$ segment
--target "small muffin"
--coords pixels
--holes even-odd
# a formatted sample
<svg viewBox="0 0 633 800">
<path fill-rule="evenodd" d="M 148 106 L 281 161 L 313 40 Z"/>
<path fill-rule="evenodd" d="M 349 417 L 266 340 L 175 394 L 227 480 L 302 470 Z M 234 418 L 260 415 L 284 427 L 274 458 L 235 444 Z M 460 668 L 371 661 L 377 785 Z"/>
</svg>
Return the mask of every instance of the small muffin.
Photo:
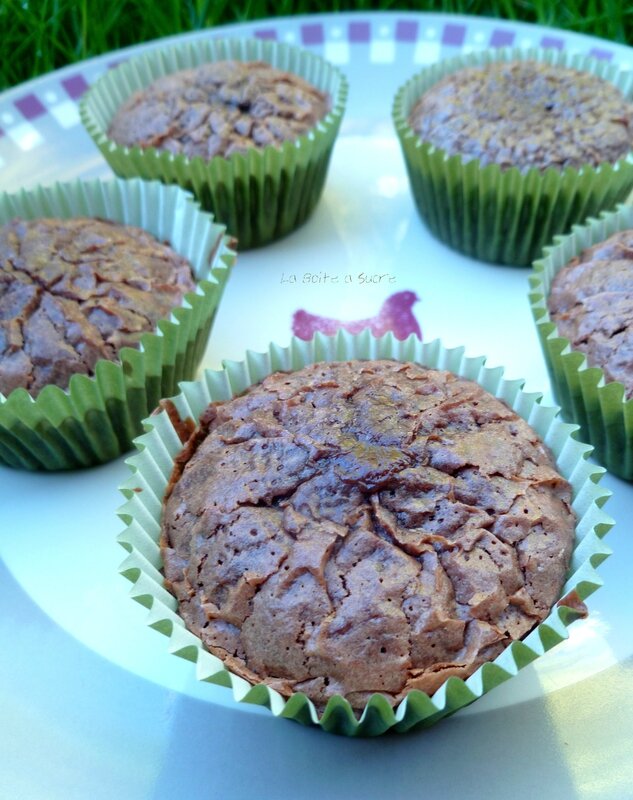
<svg viewBox="0 0 633 800">
<path fill-rule="evenodd" d="M 559 333 L 570 341 L 571 347 L 586 354 L 588 365 L 603 368 L 606 380 L 622 382 L 627 400 L 633 396 L 633 230 L 624 230 L 585 250 L 558 272 L 553 281 L 548 301 L 548 307 L 552 321 L 556 323 Z"/>
<path fill-rule="evenodd" d="M 580 426 L 580 436 L 594 446 L 596 459 L 610 471 L 626 480 L 633 480 L 633 211 L 629 205 L 621 205 L 616 211 L 603 214 L 600 219 L 590 219 L 584 226 L 576 226 L 572 234 L 561 238 L 547 250 L 546 255 L 534 264 L 530 298 L 533 316 L 556 398 L 567 418 Z"/>
<path fill-rule="evenodd" d="M 214 317 L 234 258 L 225 230 L 202 211 L 188 192 L 154 182 L 114 180 L 79 181 L 10 194 L 0 193 L 0 463 L 19 468 L 53 470 L 78 468 L 105 462 L 129 450 L 133 439 L 142 432 L 142 421 L 158 404 L 160 398 L 176 393 L 179 381 L 192 379 L 203 356 Z"/>
<path fill-rule="evenodd" d="M 465 68 L 448 75 L 426 92 L 410 112 L 409 123 L 422 140 L 444 150 L 449 156 L 461 155 L 464 160 L 478 159 L 481 166 L 497 164 L 503 169 L 517 167 L 522 173 L 533 168 L 543 171 L 550 167 L 579 169 L 586 165 L 597 167 L 604 162 L 615 162 L 633 150 L 633 106 L 613 84 L 590 73 L 536 61 L 510 61 Z"/>
<path fill-rule="evenodd" d="M 6 395 L 20 386 L 34 396 L 47 384 L 67 388 L 71 376 L 78 373 L 92 375 L 98 359 L 116 360 L 121 347 L 138 346 L 142 333 L 154 330 L 158 320 L 169 316 L 171 309 L 181 303 L 185 293 L 196 289 L 189 262 L 144 230 L 110 221 L 89 218 L 63 219 L 40 218 L 32 220 L 15 219 L 0 227 L 0 392 Z"/>
<path fill-rule="evenodd" d="M 264 62 L 219 61 L 159 78 L 143 90 L 134 94 L 117 112 L 108 130 L 108 136 L 118 144 L 127 147 L 155 148 L 186 156 L 207 159 L 217 156 L 229 157 L 235 153 L 245 153 L 252 147 L 260 148 L 296 139 L 314 127 L 330 111 L 330 97 L 300 78 L 275 68 Z"/>
<path fill-rule="evenodd" d="M 210 405 L 177 461 L 164 504 L 161 541 L 166 585 L 179 599 L 179 611 L 189 628 L 234 673 L 253 683 L 263 682 L 287 697 L 301 691 L 322 708 L 333 695 L 342 695 L 358 711 L 378 692 L 393 706 L 415 689 L 432 694 L 450 677 L 466 678 L 544 620 L 561 592 L 572 551 L 575 524 L 570 485 L 557 472 L 549 452 L 529 425 L 505 404 L 474 383 L 447 372 L 394 361 L 353 361 L 311 365 L 293 373 L 275 373 L 236 399 Z"/>
<path fill-rule="evenodd" d="M 322 192 L 332 149 L 343 113 L 348 84 L 338 70 L 310 52 L 271 41 L 210 39 L 157 49 L 132 59 L 103 76 L 82 98 L 81 114 L 84 124 L 114 171 L 119 175 L 155 178 L 191 189 L 204 207 L 237 238 L 240 250 L 262 245 L 292 232 L 310 216 Z"/>
<path fill-rule="evenodd" d="M 593 60 L 544 51 L 501 51 L 445 62 L 423 72 L 400 90 L 393 109 L 418 209 L 433 233 L 451 246 L 481 260 L 525 266 L 539 256 L 545 243 L 577 222 L 624 199 L 633 186 L 633 105 L 618 86 L 629 86 L 613 67 L 608 75 L 604 66 Z"/>
</svg>

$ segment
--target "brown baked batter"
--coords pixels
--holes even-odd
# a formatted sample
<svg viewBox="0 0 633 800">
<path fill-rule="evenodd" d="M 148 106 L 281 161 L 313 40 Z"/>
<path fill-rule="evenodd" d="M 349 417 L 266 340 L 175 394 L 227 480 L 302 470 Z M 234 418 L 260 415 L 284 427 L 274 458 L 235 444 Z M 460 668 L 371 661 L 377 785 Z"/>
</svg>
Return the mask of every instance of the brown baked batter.
<svg viewBox="0 0 633 800">
<path fill-rule="evenodd" d="M 466 68 L 446 76 L 424 94 L 412 110 L 409 121 L 422 140 L 444 150 L 450 155 L 462 154 L 467 160 L 480 159 L 482 166 L 494 163 L 504 168 L 517 167 L 521 170 L 591 166 L 606 162 L 614 163 L 633 149 L 633 106 L 613 84 L 589 73 L 533 61 L 513 61 Z"/>
<path fill-rule="evenodd" d="M 177 596 L 185 623 L 232 671 L 252 682 L 264 681 L 285 695 L 302 691 L 321 706 L 335 692 L 344 695 L 359 709 L 374 691 L 396 704 L 412 688 L 432 693 L 450 676 L 466 677 L 544 619 L 560 593 L 572 549 L 574 524 L 569 484 L 557 474 L 550 455 L 531 428 L 508 407 L 475 384 L 447 373 L 397 361 L 317 364 L 291 374 L 277 373 L 230 402 L 211 404 L 181 457 L 163 509 L 162 542 L 166 584 Z"/>
<path fill-rule="evenodd" d="M 589 365 L 601 367 L 608 379 L 623 382 L 627 399 L 633 397 L 633 230 L 628 230 L 616 234 L 588 249 L 558 272 L 553 281 L 548 303 L 551 318 L 556 324 L 561 335 L 569 340 L 573 348 L 586 354 Z"/>
<path fill-rule="evenodd" d="M 207 159 L 217 156 L 226 156 L 296 139 L 314 127 L 329 111 L 329 97 L 301 78 L 279 70 L 263 62 L 222 61 L 210 63 L 162 77 L 142 91 L 131 96 L 117 112 L 109 128 L 108 136 L 122 146 L 152 147 L 191 157 L 197 156 Z"/>
<path fill-rule="evenodd" d="M 0 227 L 0 392 L 6 394 L 21 386 L 35 396 L 44 385 L 53 384 L 65 388 L 74 373 L 91 374 L 98 359 L 115 360 L 121 347 L 137 346 L 143 333 L 154 330 L 158 320 L 168 316 L 171 309 L 180 304 L 185 293 L 195 288 L 190 263 L 144 230 L 104 220 L 78 218 L 69 220 L 43 219 L 28 221 L 16 219 Z"/>
</svg>

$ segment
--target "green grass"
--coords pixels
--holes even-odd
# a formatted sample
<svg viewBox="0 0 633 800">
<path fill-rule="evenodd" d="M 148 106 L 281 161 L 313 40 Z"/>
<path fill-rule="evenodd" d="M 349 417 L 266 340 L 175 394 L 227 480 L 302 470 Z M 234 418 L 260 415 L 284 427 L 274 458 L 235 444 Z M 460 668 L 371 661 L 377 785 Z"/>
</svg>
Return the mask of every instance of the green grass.
<svg viewBox="0 0 633 800">
<path fill-rule="evenodd" d="M 122 47 L 170 35 L 222 24 L 273 16 L 343 10 L 387 10 L 438 11 L 438 4 L 424 0 L 413 2 L 383 0 L 379 2 L 335 0 L 327 7 L 322 0 L 281 0 L 274 2 L 263 0 L 248 0 L 239 6 L 226 0 L 85 0 L 78 2 L 67 0 L 2 0 L 0 6 L 0 90 L 67 64 Z M 563 0 L 555 3 L 549 0 L 444 0 L 442 11 L 482 15 L 531 22 L 574 30 L 625 43 L 633 41 L 633 5 L 615 0 Z"/>
</svg>

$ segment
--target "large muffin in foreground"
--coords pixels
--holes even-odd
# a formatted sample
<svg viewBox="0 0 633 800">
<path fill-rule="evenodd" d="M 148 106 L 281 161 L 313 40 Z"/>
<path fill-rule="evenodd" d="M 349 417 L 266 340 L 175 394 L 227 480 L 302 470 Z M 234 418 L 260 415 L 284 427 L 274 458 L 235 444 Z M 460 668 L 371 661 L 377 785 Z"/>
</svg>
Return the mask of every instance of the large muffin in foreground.
<svg viewBox="0 0 633 800">
<path fill-rule="evenodd" d="M 117 360 L 121 347 L 138 346 L 143 333 L 153 331 L 159 319 L 168 317 L 171 310 L 181 304 L 185 294 L 196 289 L 191 264 L 171 248 L 140 228 L 106 220 L 82 217 L 71 219 L 40 218 L 31 220 L 14 219 L 0 227 L 0 392 L 7 395 L 16 388 L 24 388 L 35 397 L 44 386 L 54 385 L 66 390 L 72 374 L 93 375 L 98 359 Z"/>
<path fill-rule="evenodd" d="M 431 694 L 451 676 L 466 677 L 544 620 L 561 591 L 575 537 L 570 485 L 556 472 L 550 454 L 534 432 L 513 410 L 470 381 L 409 363 L 356 361 L 313 365 L 293 373 L 276 373 L 234 400 L 210 405 L 180 457 L 166 493 L 161 538 L 166 584 L 177 596 L 185 623 L 231 671 L 254 683 L 263 681 L 285 696 L 302 691 L 320 706 L 339 693 L 359 710 L 376 691 L 394 705 L 414 688 Z"/>
<path fill-rule="evenodd" d="M 436 64 L 419 73 L 400 89 L 395 99 L 393 113 L 418 211 L 432 233 L 451 247 L 480 260 L 519 266 L 529 266 L 554 236 L 625 199 L 633 186 L 633 106 L 630 83 L 625 73 L 589 57 L 559 51 L 504 49 L 473 54 Z"/>
<path fill-rule="evenodd" d="M 203 207 L 237 239 L 240 250 L 264 245 L 292 232 L 308 219 L 320 198 L 325 183 L 329 161 L 344 110 L 348 85 L 340 71 L 314 53 L 282 43 L 257 39 L 222 39 L 210 37 L 149 50 L 103 75 L 81 100 L 81 121 L 116 174 L 127 177 L 137 176 L 177 184 L 192 191 Z"/>
</svg>

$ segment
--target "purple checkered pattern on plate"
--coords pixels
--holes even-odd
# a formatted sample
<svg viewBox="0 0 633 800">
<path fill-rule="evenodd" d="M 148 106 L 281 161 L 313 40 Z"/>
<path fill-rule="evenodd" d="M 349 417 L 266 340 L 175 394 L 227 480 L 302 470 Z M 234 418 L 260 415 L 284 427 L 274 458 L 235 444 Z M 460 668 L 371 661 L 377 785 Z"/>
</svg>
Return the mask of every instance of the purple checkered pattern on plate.
<svg viewBox="0 0 633 800">
<path fill-rule="evenodd" d="M 302 42 L 306 45 L 310 45 L 323 44 L 324 40 L 324 32 L 322 24 L 306 24 L 301 27 Z"/>
<path fill-rule="evenodd" d="M 540 46 L 543 48 L 547 48 L 564 49 L 564 41 L 560 38 L 545 36 L 541 39 Z"/>
<path fill-rule="evenodd" d="M 396 25 L 395 36 L 396 41 L 401 42 L 413 42 L 417 41 L 418 33 L 418 23 L 414 21 L 404 20 L 399 20 Z"/>
<path fill-rule="evenodd" d="M 254 31 L 254 36 L 257 38 L 269 40 L 277 40 L 277 30 L 270 28 L 265 29 L 258 29 Z"/>
<path fill-rule="evenodd" d="M 348 30 L 349 41 L 352 43 L 368 43 L 370 40 L 370 25 L 366 22 L 350 22 Z"/>
<path fill-rule="evenodd" d="M 446 24 L 444 28 L 442 39 L 442 44 L 449 45 L 460 46 L 464 43 L 466 32 L 466 25 L 450 24 Z"/>
<path fill-rule="evenodd" d="M 590 50 L 589 54 L 595 58 L 603 60 L 612 60 L 613 56 L 613 52 L 611 51 L 598 48 L 594 48 Z"/>
<path fill-rule="evenodd" d="M 36 96 L 32 94 L 23 97 L 15 101 L 15 105 L 19 110 L 25 119 L 30 120 L 34 119 L 46 113 L 46 109 Z"/>
<path fill-rule="evenodd" d="M 503 47 L 510 46 L 513 44 L 515 37 L 515 33 L 511 31 L 505 30 L 495 29 L 492 34 L 490 40 L 489 47 Z"/>
<path fill-rule="evenodd" d="M 88 88 L 88 85 L 81 73 L 62 80 L 62 84 L 68 95 L 74 100 L 76 100 L 80 98 Z"/>
</svg>

